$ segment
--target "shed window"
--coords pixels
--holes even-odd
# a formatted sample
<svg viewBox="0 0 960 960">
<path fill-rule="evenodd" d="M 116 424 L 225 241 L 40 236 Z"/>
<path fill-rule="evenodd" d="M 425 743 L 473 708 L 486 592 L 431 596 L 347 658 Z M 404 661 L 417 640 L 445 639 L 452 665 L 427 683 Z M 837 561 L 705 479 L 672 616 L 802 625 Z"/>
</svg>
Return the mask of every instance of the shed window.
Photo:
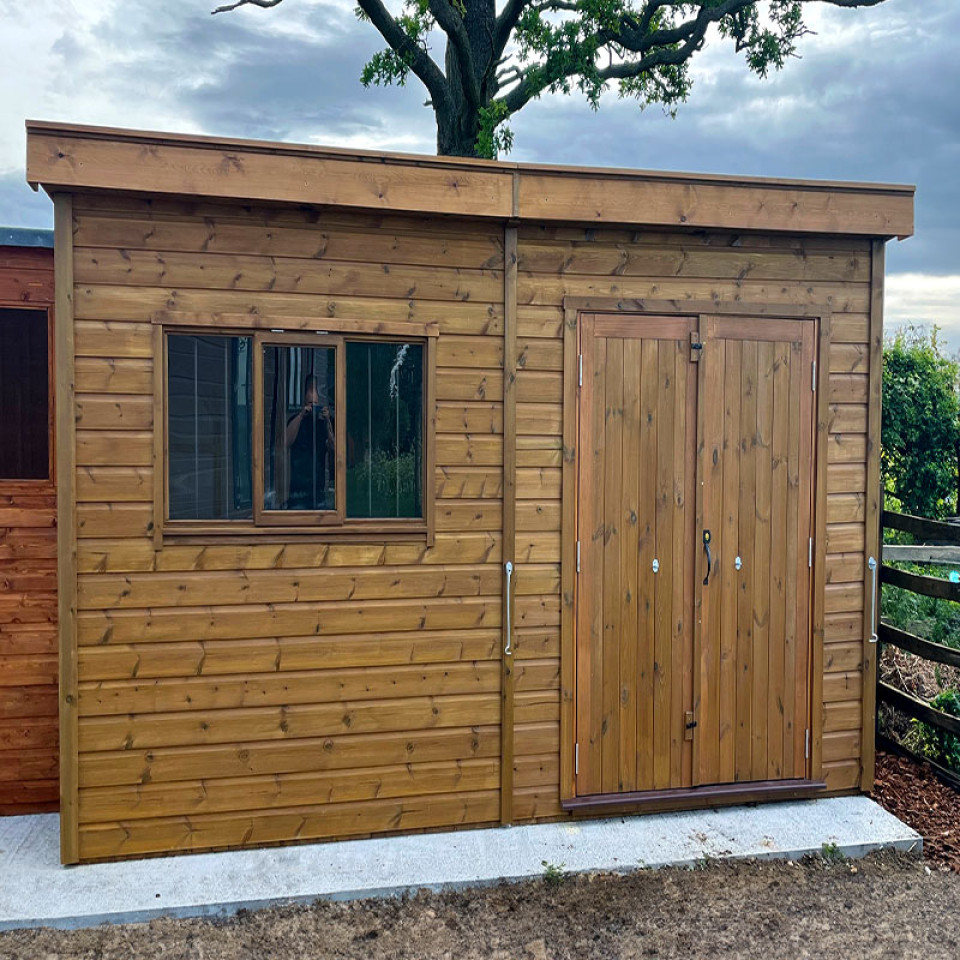
<svg viewBox="0 0 960 960">
<path fill-rule="evenodd" d="M 421 517 L 423 510 L 423 345 L 416 343 L 384 343 L 349 341 L 346 350 L 347 376 L 347 517 L 370 518 L 381 517 L 400 518 Z"/>
<path fill-rule="evenodd" d="M 45 310 L 13 308 L 2 308 L 0 312 L 0 480 L 46 480 L 50 474 L 49 449 L 50 441 L 48 356 L 48 316 Z"/>
<path fill-rule="evenodd" d="M 402 532 L 426 524 L 425 470 L 426 350 L 423 340 L 372 338 L 323 334 L 257 333 L 252 336 L 169 332 L 166 337 L 167 502 L 164 516 L 170 528 L 195 529 L 198 523 L 236 530 L 245 527 L 288 527 L 368 530 L 379 521 L 388 530 Z"/>
<path fill-rule="evenodd" d="M 168 446 L 169 518 L 176 520 L 227 520 L 252 518 L 251 469 L 251 338 L 195 335 L 177 335 L 168 337 L 167 355 L 168 395 Z"/>
</svg>

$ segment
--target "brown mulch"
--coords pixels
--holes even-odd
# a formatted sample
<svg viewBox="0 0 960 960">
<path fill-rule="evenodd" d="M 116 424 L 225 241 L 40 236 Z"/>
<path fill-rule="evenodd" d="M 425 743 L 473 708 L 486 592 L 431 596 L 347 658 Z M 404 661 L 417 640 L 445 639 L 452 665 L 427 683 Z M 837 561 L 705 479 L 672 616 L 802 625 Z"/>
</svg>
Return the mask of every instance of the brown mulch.
<svg viewBox="0 0 960 960">
<path fill-rule="evenodd" d="M 960 792 L 938 779 L 930 767 L 893 753 L 878 751 L 875 780 L 875 799 L 886 809 L 921 834 L 926 858 L 960 873 Z"/>
</svg>

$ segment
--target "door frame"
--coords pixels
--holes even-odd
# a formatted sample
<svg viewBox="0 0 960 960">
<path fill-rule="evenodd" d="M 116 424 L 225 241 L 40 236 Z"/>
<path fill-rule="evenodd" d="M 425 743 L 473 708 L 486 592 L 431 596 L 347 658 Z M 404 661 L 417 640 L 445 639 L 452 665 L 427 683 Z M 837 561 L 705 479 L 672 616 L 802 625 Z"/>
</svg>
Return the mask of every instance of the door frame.
<svg viewBox="0 0 960 960">
<path fill-rule="evenodd" d="M 690 806 L 701 796 L 706 803 L 739 802 L 768 795 L 784 798 L 785 791 L 798 796 L 822 791 L 826 785 L 822 781 L 824 608 L 826 577 L 826 537 L 827 435 L 829 427 L 829 348 L 831 340 L 832 312 L 824 304 L 783 304 L 697 300 L 624 299 L 597 297 L 565 297 L 563 301 L 564 319 L 563 374 L 563 438 L 561 534 L 561 631 L 560 800 L 564 809 L 677 803 Z M 693 788 L 682 792 L 662 791 L 642 795 L 577 798 L 575 777 L 576 701 L 577 540 L 579 481 L 579 389 L 580 315 L 587 313 L 690 317 L 722 316 L 815 321 L 818 327 L 815 342 L 816 381 L 815 424 L 813 451 L 813 566 L 811 580 L 810 715 L 811 731 L 809 780 L 770 782 Z"/>
</svg>

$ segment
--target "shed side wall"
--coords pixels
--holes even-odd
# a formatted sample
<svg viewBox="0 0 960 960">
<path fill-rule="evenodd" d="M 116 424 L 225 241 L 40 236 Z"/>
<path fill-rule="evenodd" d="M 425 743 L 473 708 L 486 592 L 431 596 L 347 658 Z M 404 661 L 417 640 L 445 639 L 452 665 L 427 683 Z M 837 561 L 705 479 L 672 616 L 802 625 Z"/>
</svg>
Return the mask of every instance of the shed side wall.
<svg viewBox="0 0 960 960">
<path fill-rule="evenodd" d="M 58 809 L 57 637 L 57 562 L 56 491 L 53 480 L 16 481 L 0 479 L 0 814 L 22 814 Z M 52 249 L 0 247 L 0 306 L 48 309 L 53 303 L 53 262 Z"/>
<path fill-rule="evenodd" d="M 489 823 L 500 819 L 500 770 L 503 285 L 502 231 L 467 224 L 357 215 L 79 196 L 75 198 L 75 291 L 78 538 L 79 854 L 82 859 Z M 429 321 L 437 322 L 436 542 L 429 550 L 422 542 L 325 543 L 313 536 L 285 543 L 272 536 L 243 542 L 153 544 L 153 319 L 167 311 L 188 314 L 248 314 Z M 537 623 L 541 596 L 554 590 L 558 574 L 550 537 L 530 549 L 516 604 L 527 622 Z M 542 656 L 530 661 L 526 684 L 539 691 L 556 685 L 555 664 Z M 544 752 L 536 741 L 525 752 Z"/>
<path fill-rule="evenodd" d="M 860 786 L 861 759 L 865 517 L 871 313 L 871 244 L 865 240 L 608 231 L 520 227 L 518 297 L 518 495 L 517 560 L 521 577 L 537 548 L 536 562 L 560 560 L 563 351 L 563 297 L 634 298 L 825 305 L 832 311 L 832 343 L 829 353 L 829 407 L 824 675 L 822 712 L 823 718 L 822 771 L 830 791 L 849 791 Z M 551 674 L 550 684 L 525 683 L 517 699 L 514 811 L 517 819 L 559 817 L 560 692 Z M 540 661 L 560 667 L 560 591 L 552 590 L 537 598 L 538 623 L 527 623 L 518 615 L 517 653 L 547 658 Z M 880 317 L 874 316 L 874 339 L 880 336 Z"/>
</svg>

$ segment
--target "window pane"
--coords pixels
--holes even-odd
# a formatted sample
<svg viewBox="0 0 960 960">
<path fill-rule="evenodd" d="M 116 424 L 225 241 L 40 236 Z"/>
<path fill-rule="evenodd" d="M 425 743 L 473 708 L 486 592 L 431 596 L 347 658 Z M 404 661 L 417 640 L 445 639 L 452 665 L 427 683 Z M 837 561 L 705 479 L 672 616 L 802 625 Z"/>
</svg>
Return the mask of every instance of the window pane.
<svg viewBox="0 0 960 960">
<path fill-rule="evenodd" d="M 335 402 L 336 396 L 335 347 L 318 347 L 265 345 L 263 358 L 264 488 L 264 510 L 333 511 L 336 507 L 336 483 Z"/>
<path fill-rule="evenodd" d="M 247 337 L 172 335 L 168 337 L 168 433 L 169 517 L 173 520 L 224 520 L 252 518 L 252 461 L 251 452 L 252 380 L 252 339 Z"/>
<path fill-rule="evenodd" d="M 45 479 L 49 477 L 48 368 L 47 312 L 42 309 L 0 309 L 0 479 Z"/>
<path fill-rule="evenodd" d="M 346 346 L 347 460 L 347 516 L 353 518 L 418 518 L 423 516 L 423 345 L 418 343 L 372 342 L 348 342 Z"/>
</svg>

